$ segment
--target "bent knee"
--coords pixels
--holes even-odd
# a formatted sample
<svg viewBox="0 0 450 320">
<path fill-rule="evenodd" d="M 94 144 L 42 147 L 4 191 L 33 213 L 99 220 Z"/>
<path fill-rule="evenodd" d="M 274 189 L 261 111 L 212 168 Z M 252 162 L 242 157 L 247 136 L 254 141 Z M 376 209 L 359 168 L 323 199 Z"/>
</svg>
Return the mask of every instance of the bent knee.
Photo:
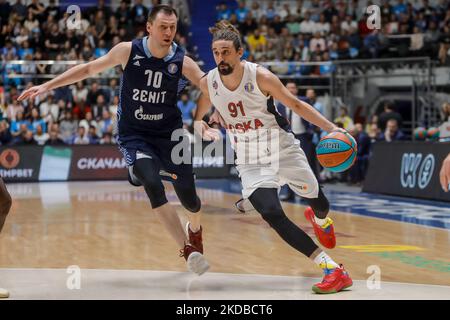
<svg viewBox="0 0 450 320">
<path fill-rule="evenodd" d="M 201 202 L 198 196 L 196 202 L 191 205 L 192 204 L 185 205 L 185 208 L 191 212 L 192 213 L 196 213 L 200 211 L 201 207 Z"/>
</svg>

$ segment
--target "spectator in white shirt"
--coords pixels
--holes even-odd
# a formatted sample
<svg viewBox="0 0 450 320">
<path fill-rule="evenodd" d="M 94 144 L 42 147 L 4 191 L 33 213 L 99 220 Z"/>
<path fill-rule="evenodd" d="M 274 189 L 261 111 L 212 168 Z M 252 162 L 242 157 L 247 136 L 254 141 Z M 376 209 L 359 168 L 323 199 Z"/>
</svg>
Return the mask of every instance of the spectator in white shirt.
<svg viewBox="0 0 450 320">
<path fill-rule="evenodd" d="M 285 18 L 291 15 L 291 10 L 288 3 L 284 3 L 282 8 L 280 10 L 276 10 L 278 11 L 277 13 L 281 18 L 283 20 L 287 19 Z"/>
<path fill-rule="evenodd" d="M 41 125 L 37 125 L 36 129 L 36 133 L 34 135 L 34 139 L 38 144 L 39 145 L 44 145 L 47 140 L 49 139 L 49 135 L 48 133 L 44 133 L 42 129 Z"/>
<path fill-rule="evenodd" d="M 35 17 L 31 11 L 29 11 L 28 14 L 27 18 L 24 23 L 24 27 L 31 33 L 34 29 L 39 29 L 39 22 Z"/>
<path fill-rule="evenodd" d="M 341 30 L 344 31 L 348 31 L 352 28 L 357 29 L 358 27 L 357 22 L 353 20 L 351 15 L 346 15 L 345 20 L 341 22 Z"/>
<path fill-rule="evenodd" d="M 30 36 L 30 32 L 24 27 L 22 27 L 19 35 L 14 38 L 14 42 L 20 47 L 22 47 L 24 42 L 29 40 Z"/>
<path fill-rule="evenodd" d="M 86 101 L 88 93 L 88 89 L 86 88 L 85 87 L 83 81 L 78 81 L 75 86 L 72 86 L 72 94 L 73 98 L 78 100 L 79 101 L 83 100 Z"/>
<path fill-rule="evenodd" d="M 42 118 L 46 123 L 53 122 L 58 120 L 59 112 L 59 107 L 54 100 L 53 94 L 49 94 L 46 100 L 42 102 L 39 106 L 39 112 Z"/>
<path fill-rule="evenodd" d="M 411 35 L 411 37 L 410 50 L 415 51 L 419 51 L 423 48 L 424 44 L 424 35 L 418 27 L 417 26 L 413 29 L 415 34 Z"/>
<path fill-rule="evenodd" d="M 85 128 L 81 126 L 79 127 L 78 128 L 77 133 L 74 138 L 73 143 L 74 144 L 81 144 L 81 145 L 85 144 L 89 144 L 89 140 L 87 136 L 86 135 Z"/>
<path fill-rule="evenodd" d="M 97 121 L 93 119 L 93 117 L 92 112 L 86 112 L 85 117 L 85 119 L 80 120 L 79 125 L 80 126 L 84 127 L 86 132 L 88 131 L 90 126 L 95 126 L 96 128 L 96 132 L 99 132 L 99 125 Z"/>
<path fill-rule="evenodd" d="M 325 39 L 321 36 L 320 32 L 316 32 L 314 35 L 314 36 L 310 41 L 310 51 L 316 51 L 317 47 L 321 48 L 320 49 L 320 51 L 325 51 L 326 49 L 326 44 Z"/>
<path fill-rule="evenodd" d="M 326 18 L 324 14 L 321 14 L 320 17 L 319 22 L 315 23 L 314 27 L 313 28 L 313 34 L 317 32 L 319 32 L 323 35 L 325 35 L 329 33 L 330 31 L 330 23 L 326 21 Z"/>
<path fill-rule="evenodd" d="M 300 32 L 304 34 L 312 34 L 315 26 L 315 22 L 311 20 L 310 21 L 310 16 L 309 12 L 305 14 L 305 18 L 300 24 Z"/>
</svg>

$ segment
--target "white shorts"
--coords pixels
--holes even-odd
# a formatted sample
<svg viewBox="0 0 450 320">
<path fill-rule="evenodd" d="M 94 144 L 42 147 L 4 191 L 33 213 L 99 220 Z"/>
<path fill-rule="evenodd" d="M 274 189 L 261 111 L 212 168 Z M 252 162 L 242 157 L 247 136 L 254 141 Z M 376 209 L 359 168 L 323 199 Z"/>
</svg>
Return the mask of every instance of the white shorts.
<svg viewBox="0 0 450 320">
<path fill-rule="evenodd" d="M 280 131 L 279 146 L 276 148 L 271 148 L 270 157 L 276 161 L 271 163 L 265 164 L 269 161 L 264 161 L 264 164 L 246 164 L 241 162 L 237 158 L 237 163 L 241 163 L 236 166 L 243 186 L 242 195 L 245 200 L 258 188 L 275 188 L 279 189 L 286 184 L 297 194 L 302 197 L 309 198 L 314 198 L 318 197 L 319 188 L 317 180 L 309 165 L 306 157 L 303 151 L 300 147 L 300 143 L 291 132 Z"/>
</svg>

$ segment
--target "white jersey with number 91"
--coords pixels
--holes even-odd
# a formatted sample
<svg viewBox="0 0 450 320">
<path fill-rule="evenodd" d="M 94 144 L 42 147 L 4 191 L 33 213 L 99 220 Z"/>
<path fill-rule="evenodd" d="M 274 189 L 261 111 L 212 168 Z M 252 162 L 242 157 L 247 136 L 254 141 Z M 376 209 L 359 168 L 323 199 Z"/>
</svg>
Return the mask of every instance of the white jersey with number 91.
<svg viewBox="0 0 450 320">
<path fill-rule="evenodd" d="M 295 192 L 304 197 L 313 198 L 317 197 L 318 191 L 317 181 L 308 164 L 307 160 L 298 140 L 288 131 L 289 123 L 285 118 L 280 115 L 275 106 L 273 97 L 264 95 L 259 88 L 257 82 L 257 64 L 244 61 L 243 77 L 238 87 L 233 91 L 227 89 L 221 80 L 217 67 L 207 74 L 208 90 L 211 102 L 226 122 L 228 135 L 230 136 L 232 145 L 236 152 L 236 164 L 242 181 L 244 198 L 249 197 L 254 190 L 261 187 L 270 188 L 274 187 L 278 188 L 287 182 Z"/>
</svg>

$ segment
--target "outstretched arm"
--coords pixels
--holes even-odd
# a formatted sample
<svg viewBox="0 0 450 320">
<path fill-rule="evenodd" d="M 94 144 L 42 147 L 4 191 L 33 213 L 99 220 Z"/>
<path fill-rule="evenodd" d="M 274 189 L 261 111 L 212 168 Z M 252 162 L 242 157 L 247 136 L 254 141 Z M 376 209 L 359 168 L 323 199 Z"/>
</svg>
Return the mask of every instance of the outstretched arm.
<svg viewBox="0 0 450 320">
<path fill-rule="evenodd" d="M 258 67 L 257 72 L 257 82 L 259 87 L 264 93 L 269 95 L 291 109 L 301 117 L 324 130 L 330 132 L 338 129 L 338 127 L 321 115 L 314 107 L 307 103 L 300 100 L 289 92 L 289 91 L 273 73 L 262 67 Z"/>
<path fill-rule="evenodd" d="M 122 42 L 113 47 L 107 54 L 93 61 L 75 66 L 53 79 L 41 85 L 32 87 L 26 90 L 19 96 L 18 101 L 30 98 L 34 98 L 41 94 L 56 88 L 68 85 L 85 79 L 112 67 L 121 64 L 124 69 L 131 51 L 131 42 Z"/>
</svg>

